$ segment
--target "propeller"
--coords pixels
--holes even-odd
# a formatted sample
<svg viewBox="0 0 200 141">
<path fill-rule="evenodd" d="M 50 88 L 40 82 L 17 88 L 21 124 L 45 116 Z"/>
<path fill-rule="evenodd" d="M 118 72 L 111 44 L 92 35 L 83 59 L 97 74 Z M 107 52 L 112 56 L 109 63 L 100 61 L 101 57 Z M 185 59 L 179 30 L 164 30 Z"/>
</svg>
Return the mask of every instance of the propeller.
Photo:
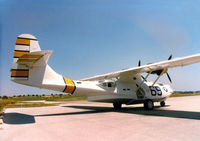
<svg viewBox="0 0 200 141">
<path fill-rule="evenodd" d="M 139 60 L 138 65 L 139 66 L 141 66 L 141 60 Z"/>
<path fill-rule="evenodd" d="M 168 59 L 169 60 L 173 59 L 172 58 L 172 54 L 171 54 Z"/>
<path fill-rule="evenodd" d="M 172 81 L 170 77 L 168 71 L 166 74 L 170 82 L 171 84 L 172 82 Z M 173 59 L 172 58 L 172 54 L 171 54 L 168 59 L 169 60 Z"/>
<path fill-rule="evenodd" d="M 141 60 L 138 61 L 138 65 L 140 68 L 141 64 Z M 141 75 L 141 76 L 143 79 L 143 80 L 147 82 L 147 81 L 144 76 Z"/>
<path fill-rule="evenodd" d="M 172 82 L 172 81 L 168 73 L 166 73 L 167 76 L 170 82 L 171 84 Z"/>
<path fill-rule="evenodd" d="M 146 78 L 145 77 L 141 75 L 141 76 L 143 79 L 143 80 L 147 82 Z"/>
<path fill-rule="evenodd" d="M 166 71 L 168 71 L 167 67 L 166 69 L 156 70 L 157 71 L 152 71 L 151 74 L 157 74 L 158 76 L 162 74 L 163 73 L 164 74 L 165 72 L 167 76 L 171 84 L 172 82 L 172 81 L 168 72 Z M 172 53 L 168 58 L 168 60 L 171 60 L 172 58 Z M 139 59 L 138 66 L 141 66 L 141 62 Z M 141 76 L 145 81 L 147 81 L 142 75 Z M 148 71 L 148 73 L 149 73 L 149 72 Z"/>
</svg>

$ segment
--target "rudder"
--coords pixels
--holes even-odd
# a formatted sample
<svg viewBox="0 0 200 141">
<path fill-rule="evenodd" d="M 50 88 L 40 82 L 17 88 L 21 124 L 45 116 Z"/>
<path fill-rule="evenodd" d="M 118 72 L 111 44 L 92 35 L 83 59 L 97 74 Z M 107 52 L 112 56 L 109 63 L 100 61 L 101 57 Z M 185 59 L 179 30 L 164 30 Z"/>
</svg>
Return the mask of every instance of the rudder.
<svg viewBox="0 0 200 141">
<path fill-rule="evenodd" d="M 32 52 L 41 51 L 37 38 L 32 35 L 28 34 L 22 34 L 18 36 L 16 40 L 15 51 L 14 49 L 13 64 L 11 70 L 11 80 L 20 79 L 24 80 L 28 79 L 29 75 L 29 68 L 27 66 L 18 64 L 17 62 L 19 58 L 27 54 Z M 26 58 L 23 59 L 26 61 L 30 61 L 37 58 L 35 57 L 37 56 L 32 56 L 32 58 L 29 57 L 28 59 Z"/>
</svg>

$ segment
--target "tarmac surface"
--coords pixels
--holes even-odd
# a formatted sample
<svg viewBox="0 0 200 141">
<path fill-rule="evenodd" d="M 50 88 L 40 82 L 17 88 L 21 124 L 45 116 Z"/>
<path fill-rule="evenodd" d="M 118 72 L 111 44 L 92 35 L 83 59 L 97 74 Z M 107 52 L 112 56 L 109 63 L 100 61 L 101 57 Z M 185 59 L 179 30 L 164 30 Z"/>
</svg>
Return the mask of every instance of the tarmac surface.
<svg viewBox="0 0 200 141">
<path fill-rule="evenodd" d="M 175 141 L 179 140 L 190 141 L 200 141 L 200 96 L 190 96 L 188 97 L 169 98 L 166 102 L 167 107 L 160 107 L 159 103 L 155 103 L 155 111 L 145 111 L 142 104 L 128 106 L 124 106 L 123 110 L 113 111 L 112 104 L 102 103 L 97 103 L 84 101 L 68 102 L 61 104 L 58 106 L 27 108 L 10 108 L 5 110 L 3 127 L 0 131 L 0 141 L 73 141 L 86 141 L 90 140 L 101 141 L 122 141 L 137 140 L 146 141 L 144 140 L 153 141 Z"/>
</svg>

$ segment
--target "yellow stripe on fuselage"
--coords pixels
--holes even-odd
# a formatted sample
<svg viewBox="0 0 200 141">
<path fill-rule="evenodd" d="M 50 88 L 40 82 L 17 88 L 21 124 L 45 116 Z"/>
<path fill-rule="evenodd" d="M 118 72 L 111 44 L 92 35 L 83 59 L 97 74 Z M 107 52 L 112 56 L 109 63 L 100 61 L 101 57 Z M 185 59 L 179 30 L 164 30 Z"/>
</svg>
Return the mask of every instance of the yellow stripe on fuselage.
<svg viewBox="0 0 200 141">
<path fill-rule="evenodd" d="M 16 43 L 16 45 L 25 45 L 30 46 L 30 40 L 28 39 L 23 39 L 17 38 Z"/>
<path fill-rule="evenodd" d="M 64 79 L 66 86 L 65 90 L 62 92 L 73 94 L 74 90 L 75 92 L 76 87 L 73 81 L 69 79 L 65 78 Z"/>
<path fill-rule="evenodd" d="M 30 53 L 27 51 L 14 51 L 14 57 L 17 58 L 18 58 L 24 55 Z"/>
<path fill-rule="evenodd" d="M 11 70 L 11 77 L 28 77 L 29 73 L 29 70 Z"/>
</svg>

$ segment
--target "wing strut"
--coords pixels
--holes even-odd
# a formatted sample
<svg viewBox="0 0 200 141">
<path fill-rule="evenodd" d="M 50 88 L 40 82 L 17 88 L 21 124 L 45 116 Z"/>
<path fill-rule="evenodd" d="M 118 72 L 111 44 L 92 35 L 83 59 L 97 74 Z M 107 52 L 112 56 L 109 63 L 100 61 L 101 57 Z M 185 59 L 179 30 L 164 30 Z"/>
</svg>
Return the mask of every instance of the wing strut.
<svg viewBox="0 0 200 141">
<path fill-rule="evenodd" d="M 140 91 L 140 93 L 143 93 L 143 90 L 141 90 L 141 87 L 145 80 L 147 80 L 147 79 L 152 72 L 151 70 L 149 73 L 148 71 L 148 73 L 145 77 L 144 79 L 143 77 L 143 80 L 138 87 L 136 92 Z M 127 103 L 125 104 L 127 105 L 131 104 L 131 103 L 136 100 L 133 99 L 131 100 Z"/>
<path fill-rule="evenodd" d="M 167 73 L 168 69 L 166 68 L 161 71 L 163 72 L 161 72 L 153 83 L 152 86 L 152 88 L 155 84 L 163 74 Z"/>
<path fill-rule="evenodd" d="M 146 81 L 149 76 L 152 72 L 151 70 L 150 73 L 149 71 L 145 78 L 143 78 L 143 80 L 139 86 L 138 88 L 142 87 L 141 86 L 144 82 L 145 81 Z"/>
</svg>

